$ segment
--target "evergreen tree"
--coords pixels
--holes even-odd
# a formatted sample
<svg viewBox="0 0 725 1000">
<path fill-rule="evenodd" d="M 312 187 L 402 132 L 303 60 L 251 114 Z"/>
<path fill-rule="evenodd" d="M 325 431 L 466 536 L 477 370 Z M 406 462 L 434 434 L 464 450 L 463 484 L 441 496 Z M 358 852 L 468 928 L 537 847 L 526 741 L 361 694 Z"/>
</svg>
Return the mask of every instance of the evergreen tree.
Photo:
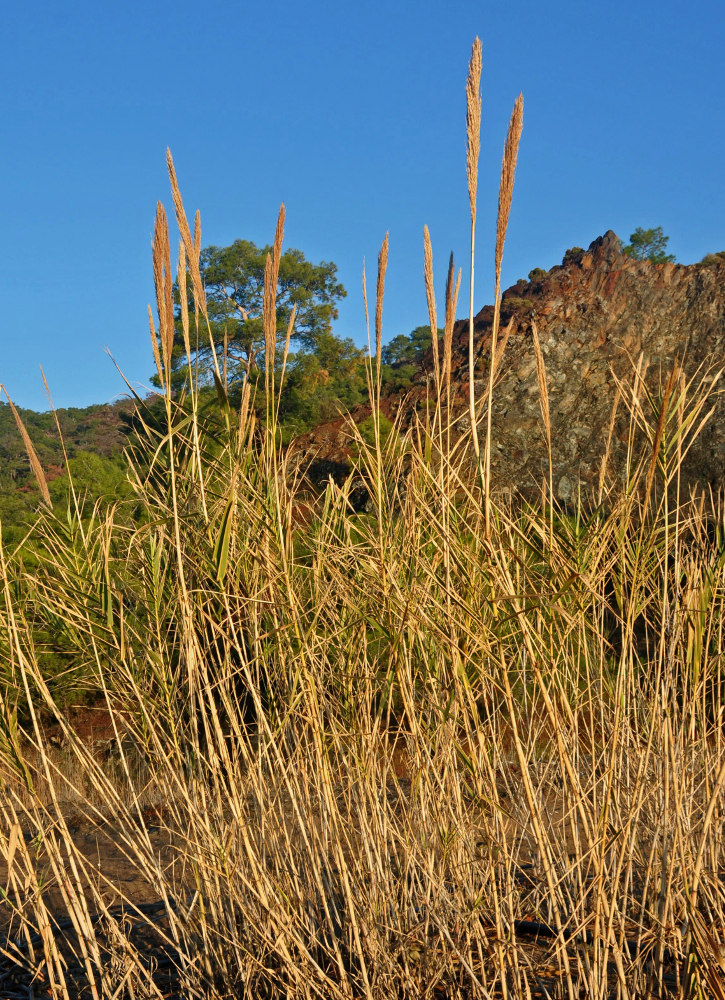
<svg viewBox="0 0 725 1000">
<path fill-rule="evenodd" d="M 630 236 L 630 244 L 622 246 L 622 252 L 626 255 L 638 260 L 647 261 L 658 264 L 668 262 L 675 262 L 676 258 L 673 254 L 667 254 L 666 250 L 669 238 L 663 234 L 662 226 L 646 230 L 639 226 Z"/>
</svg>

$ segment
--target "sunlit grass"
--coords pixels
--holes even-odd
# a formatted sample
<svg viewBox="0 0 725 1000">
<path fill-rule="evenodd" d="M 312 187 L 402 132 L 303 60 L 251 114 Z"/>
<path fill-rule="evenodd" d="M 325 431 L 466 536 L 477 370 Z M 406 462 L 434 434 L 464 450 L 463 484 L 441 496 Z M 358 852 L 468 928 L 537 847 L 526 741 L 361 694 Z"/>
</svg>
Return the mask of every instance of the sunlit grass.
<svg viewBox="0 0 725 1000">
<path fill-rule="evenodd" d="M 0 749 L 2 977 L 12 962 L 57 997 L 193 997 L 718 996 L 725 918 L 722 845 L 725 763 L 722 724 L 723 516 L 715 499 L 677 495 L 677 466 L 700 425 L 714 381 L 675 374 L 646 406 L 641 372 L 626 393 L 635 426 L 624 485 L 604 468 L 599 493 L 568 512 L 556 507 L 549 478 L 540 502 L 497 498 L 479 451 L 465 447 L 448 401 L 454 282 L 449 269 L 444 346 L 430 406 L 409 430 L 381 425 L 378 405 L 363 431 L 350 424 L 356 466 L 348 482 L 314 497 L 278 442 L 275 399 L 275 267 L 282 249 L 283 211 L 269 261 L 265 302 L 267 420 L 258 426 L 247 387 L 239 411 L 224 405 L 213 427 L 199 410 L 196 385 L 182 402 L 169 388 L 171 256 L 165 214 L 159 209 L 154 246 L 160 329 L 151 328 L 165 409 L 161 428 L 141 411 L 138 442 L 128 461 L 136 514 L 131 524 L 111 506 L 43 512 L 36 531 L 37 561 L 24 570 L 20 552 L 0 565 L 5 653 Z M 103 758 L 72 730 L 45 666 L 50 649 L 67 657 L 68 671 L 100 691 L 116 730 L 114 744 Z M 67 803 L 100 837 L 112 818 L 115 844 L 161 909 L 143 909 L 73 837 Z M 191 281 L 201 337 L 208 334 L 197 254 L 173 172 L 174 206 L 184 246 L 178 279 Z M 115 906 L 124 901 L 171 965 L 163 977 Z M 378 397 L 384 246 L 376 305 L 376 353 L 369 365 L 370 394 Z M 550 447 L 544 358 L 537 352 L 542 418 Z M 50 719 L 64 736 L 61 760 L 43 735 Z M 487 428 L 489 400 L 470 400 L 476 426 Z M 362 515 L 349 502 L 352 483 L 363 484 L 368 502 Z M 430 250 L 429 307 L 435 316 Z"/>
</svg>

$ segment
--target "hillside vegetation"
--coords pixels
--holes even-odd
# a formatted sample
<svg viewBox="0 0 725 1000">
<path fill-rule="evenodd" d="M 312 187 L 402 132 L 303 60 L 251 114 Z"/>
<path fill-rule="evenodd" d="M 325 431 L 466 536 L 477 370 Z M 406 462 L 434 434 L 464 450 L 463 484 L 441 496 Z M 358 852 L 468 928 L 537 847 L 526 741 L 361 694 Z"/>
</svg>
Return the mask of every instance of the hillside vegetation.
<svg viewBox="0 0 725 1000">
<path fill-rule="evenodd" d="M 157 422 L 164 414 L 162 399 L 147 394 L 144 399 L 126 398 L 112 404 L 38 412 L 16 407 L 17 416 L 29 435 L 46 480 L 54 506 L 66 507 L 71 498 L 70 483 L 74 482 L 87 508 L 92 509 L 96 501 L 112 502 L 131 498 L 124 449 L 136 442 L 136 432 L 144 421 Z M 274 359 L 279 378 L 284 361 L 285 377 L 280 389 L 277 425 L 284 443 L 369 401 L 363 352 L 330 332 L 311 348 L 300 350 L 285 358 L 282 344 Z M 12 407 L 0 399 L 0 521 L 3 541 L 11 547 L 25 539 L 35 519 L 42 497 Z M 383 348 L 382 383 L 385 392 L 405 392 L 410 386 L 431 343 L 430 326 L 420 326 L 409 335 L 400 334 Z M 212 384 L 195 383 L 196 408 L 210 424 L 223 422 L 225 407 L 240 405 L 244 380 L 228 379 L 221 397 Z M 255 386 L 252 405 L 260 422 L 266 421 L 263 378 L 259 370 L 252 373 Z M 184 405 L 185 393 L 184 378 L 174 373 L 174 397 Z"/>
<path fill-rule="evenodd" d="M 42 413 L 20 408 L 16 411 L 30 438 L 44 472 L 54 504 L 62 507 L 68 499 L 68 470 L 79 488 L 91 501 L 103 497 L 111 499 L 124 492 L 126 469 L 122 454 L 129 433 L 132 409 L 128 401 L 111 405 L 97 405 L 84 408 L 71 408 Z M 4 543 L 12 547 L 23 539 L 33 522 L 42 497 L 10 404 L 0 401 L 0 520 Z"/>
</svg>

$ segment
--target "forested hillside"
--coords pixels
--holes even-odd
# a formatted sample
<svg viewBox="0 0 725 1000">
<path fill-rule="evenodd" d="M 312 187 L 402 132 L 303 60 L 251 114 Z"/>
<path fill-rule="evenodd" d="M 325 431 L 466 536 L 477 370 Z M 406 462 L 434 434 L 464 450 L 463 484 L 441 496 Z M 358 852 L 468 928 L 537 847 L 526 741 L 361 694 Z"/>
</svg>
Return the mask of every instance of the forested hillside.
<svg viewBox="0 0 725 1000">
<path fill-rule="evenodd" d="M 124 448 L 133 442 L 139 418 L 154 425 L 162 416 L 161 397 L 150 396 L 142 401 L 129 398 L 113 403 L 41 412 L 16 407 L 17 413 L 32 442 L 48 486 L 53 506 L 67 504 L 70 481 L 89 511 L 98 498 L 123 499 L 132 496 L 127 480 Z M 312 348 L 301 350 L 287 358 L 285 383 L 279 401 L 279 426 L 284 443 L 368 401 L 363 350 L 329 332 Z M 23 540 L 41 502 L 41 494 L 12 407 L 0 401 L 0 519 L 3 541 L 11 546 Z M 381 372 L 382 384 L 389 392 L 409 390 L 425 353 L 431 346 L 430 326 L 421 326 L 406 335 L 398 335 L 383 350 Z M 226 398 L 234 409 L 239 403 L 242 382 L 228 378 L 225 392 L 220 396 L 213 384 L 198 392 L 197 400 L 203 419 L 213 426 L 221 419 L 220 398 Z M 264 422 L 266 408 L 261 385 L 257 385 L 253 403 L 259 422 Z M 176 392 L 180 402 L 184 399 L 183 383 Z M 284 360 L 281 353 L 276 366 L 281 369 Z"/>
<path fill-rule="evenodd" d="M 68 495 L 69 471 L 80 496 L 93 500 L 102 495 L 110 495 L 124 491 L 125 473 L 122 452 L 131 428 L 132 403 L 126 399 L 111 405 L 95 405 L 84 408 L 71 408 L 41 413 L 21 408 L 17 412 L 30 437 L 45 475 L 53 502 L 63 502 Z M 41 500 L 40 492 L 11 407 L 4 400 L 0 405 L 0 517 L 4 542 L 9 545 L 19 541 L 25 533 Z"/>
</svg>

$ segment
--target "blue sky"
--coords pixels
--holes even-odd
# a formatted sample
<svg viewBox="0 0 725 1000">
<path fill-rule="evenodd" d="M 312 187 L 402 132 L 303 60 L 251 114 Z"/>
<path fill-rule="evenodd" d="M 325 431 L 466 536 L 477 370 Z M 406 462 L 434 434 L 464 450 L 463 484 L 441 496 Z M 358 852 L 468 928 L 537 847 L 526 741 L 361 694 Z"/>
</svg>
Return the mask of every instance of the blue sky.
<svg viewBox="0 0 725 1000">
<path fill-rule="evenodd" d="M 537 266 L 550 267 L 573 245 L 586 245 L 610 227 L 626 239 L 635 227 L 662 226 L 679 261 L 689 263 L 725 246 L 724 130 L 725 78 L 722 68 L 725 10 L 722 0 L 612 0 L 607 4 L 554 0 L 509 4 L 462 0 L 275 3 L 107 2 L 36 3 L 6 7 L 0 98 L 3 141 L 0 154 L 2 339 L 0 378 L 20 406 L 48 408 L 38 366 L 45 370 L 57 406 L 113 400 L 125 387 L 103 349 L 108 347 L 131 383 L 145 384 L 153 368 L 145 309 L 152 296 L 150 242 L 157 198 L 172 208 L 163 154 L 171 147 L 188 211 L 201 210 L 204 244 L 226 245 L 237 238 L 271 242 L 280 200 L 287 208 L 286 245 L 300 248 L 311 260 L 333 260 L 348 291 L 335 330 L 362 343 L 365 329 L 359 278 L 363 256 L 368 260 L 369 285 L 380 242 L 390 229 L 390 257 L 383 322 L 385 340 L 427 321 L 422 275 L 422 225 L 431 229 L 440 296 L 448 253 L 465 265 L 469 224 L 465 169 L 465 77 L 473 37 L 481 36 L 484 54 L 476 308 L 490 301 L 498 171 L 509 113 L 520 90 L 525 96 L 524 128 L 504 268 L 505 286 Z"/>
</svg>

